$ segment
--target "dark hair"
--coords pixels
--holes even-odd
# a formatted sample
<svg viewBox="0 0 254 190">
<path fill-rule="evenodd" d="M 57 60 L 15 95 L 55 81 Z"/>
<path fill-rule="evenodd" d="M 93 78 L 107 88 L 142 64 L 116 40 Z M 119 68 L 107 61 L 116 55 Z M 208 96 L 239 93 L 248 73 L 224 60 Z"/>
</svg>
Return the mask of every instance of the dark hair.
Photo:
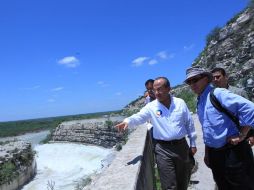
<svg viewBox="0 0 254 190">
<path fill-rule="evenodd" d="M 164 85 L 165 87 L 169 87 L 170 89 L 170 84 L 169 80 L 165 77 L 158 77 L 154 80 L 158 80 L 161 79 L 165 80 L 165 84 Z"/>
<path fill-rule="evenodd" d="M 224 76 L 226 76 L 226 73 L 224 69 L 219 67 L 214 68 L 211 72 L 212 73 L 219 72 Z"/>
<path fill-rule="evenodd" d="M 149 79 L 145 82 L 145 86 L 146 86 L 150 83 L 152 83 L 153 85 L 154 81 L 153 79 Z"/>
</svg>

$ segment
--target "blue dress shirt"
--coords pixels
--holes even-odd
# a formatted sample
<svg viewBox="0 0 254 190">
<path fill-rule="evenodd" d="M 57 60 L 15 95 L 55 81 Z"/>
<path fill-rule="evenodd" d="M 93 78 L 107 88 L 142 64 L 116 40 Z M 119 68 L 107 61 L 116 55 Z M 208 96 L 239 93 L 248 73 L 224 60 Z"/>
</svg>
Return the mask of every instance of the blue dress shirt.
<svg viewBox="0 0 254 190">
<path fill-rule="evenodd" d="M 200 122 L 202 126 L 204 143 L 210 147 L 219 148 L 223 146 L 227 143 L 227 139 L 232 136 L 235 136 L 239 134 L 239 130 L 233 121 L 225 114 L 217 110 L 212 104 L 210 100 L 210 91 L 214 88 L 209 84 L 198 98 L 197 111 Z M 254 128 L 254 103 L 240 96 L 235 94 L 228 90 L 224 88 L 215 88 L 214 94 L 223 107 L 224 107 L 232 113 L 239 118 L 240 126 L 249 126 Z"/>
</svg>

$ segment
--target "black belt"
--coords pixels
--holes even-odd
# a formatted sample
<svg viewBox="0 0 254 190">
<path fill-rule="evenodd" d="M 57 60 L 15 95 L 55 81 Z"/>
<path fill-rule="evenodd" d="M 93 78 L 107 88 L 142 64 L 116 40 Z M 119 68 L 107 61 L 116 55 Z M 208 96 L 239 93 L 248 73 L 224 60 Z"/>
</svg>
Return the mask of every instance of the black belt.
<svg viewBox="0 0 254 190">
<path fill-rule="evenodd" d="M 160 140 L 155 139 L 156 142 L 160 144 L 177 145 L 175 144 L 178 144 L 183 143 L 185 140 L 185 138 L 181 138 L 181 139 L 172 140 L 168 141 Z"/>
<path fill-rule="evenodd" d="M 225 150 L 239 146 L 244 145 L 242 144 L 249 143 L 245 140 L 242 141 L 238 143 L 239 144 L 233 145 L 228 143 L 221 147 L 217 148 L 207 146 L 207 148 L 213 151 L 220 151 Z"/>
</svg>

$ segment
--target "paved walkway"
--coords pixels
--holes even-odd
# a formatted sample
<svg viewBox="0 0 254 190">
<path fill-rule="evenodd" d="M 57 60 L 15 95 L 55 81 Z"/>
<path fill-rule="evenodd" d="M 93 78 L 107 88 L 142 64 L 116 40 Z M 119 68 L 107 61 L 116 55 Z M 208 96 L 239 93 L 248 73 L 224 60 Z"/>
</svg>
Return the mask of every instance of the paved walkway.
<svg viewBox="0 0 254 190">
<path fill-rule="evenodd" d="M 197 142 L 196 140 L 197 146 L 197 152 L 194 157 L 198 163 L 198 170 L 193 175 L 192 173 L 191 181 L 195 184 L 193 184 L 187 189 L 204 190 L 213 190 L 215 186 L 215 183 L 214 183 L 211 170 L 204 164 L 203 160 L 205 147 L 203 142 L 203 138 L 201 126 L 198 119 L 197 115 L 194 114 L 193 116 L 195 127 L 197 134 Z"/>
<path fill-rule="evenodd" d="M 192 175 L 191 180 L 191 181 L 195 183 L 191 185 L 188 189 L 193 190 L 214 190 L 215 188 L 215 183 L 214 183 L 211 170 L 205 165 L 203 160 L 205 147 L 203 142 L 203 138 L 201 126 L 199 122 L 198 118 L 196 114 L 193 115 L 193 116 L 195 127 L 197 134 L 197 142 L 196 140 L 197 146 L 197 153 L 195 154 L 195 158 L 198 163 L 198 168 L 197 172 Z M 254 151 L 254 145 L 253 147 L 253 153 Z"/>
</svg>

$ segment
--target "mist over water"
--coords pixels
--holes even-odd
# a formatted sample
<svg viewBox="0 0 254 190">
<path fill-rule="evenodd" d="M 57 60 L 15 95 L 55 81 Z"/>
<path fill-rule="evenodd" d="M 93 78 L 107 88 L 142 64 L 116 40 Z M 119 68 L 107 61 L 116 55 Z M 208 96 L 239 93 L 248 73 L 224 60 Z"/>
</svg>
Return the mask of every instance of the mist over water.
<svg viewBox="0 0 254 190">
<path fill-rule="evenodd" d="M 51 144 L 38 145 L 34 148 L 37 153 L 36 157 L 37 165 L 37 173 L 34 179 L 28 184 L 24 186 L 22 190 L 47 190 L 47 184 L 50 183 L 54 184 L 54 190 L 74 190 L 77 183 L 81 179 L 94 172 L 100 170 L 102 166 L 101 161 L 107 157 L 113 150 L 98 147 L 72 143 L 53 143 Z"/>
</svg>

